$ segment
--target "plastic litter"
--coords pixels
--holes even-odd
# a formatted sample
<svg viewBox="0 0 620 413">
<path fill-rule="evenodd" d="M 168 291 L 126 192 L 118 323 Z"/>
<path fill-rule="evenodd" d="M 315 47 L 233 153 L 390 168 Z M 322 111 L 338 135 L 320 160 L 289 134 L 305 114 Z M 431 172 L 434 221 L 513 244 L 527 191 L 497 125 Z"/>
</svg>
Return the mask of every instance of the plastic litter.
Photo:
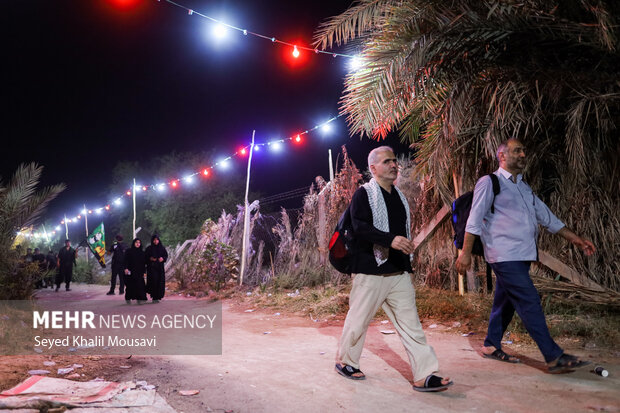
<svg viewBox="0 0 620 413">
<path fill-rule="evenodd" d="M 57 372 L 58 375 L 64 375 L 69 373 L 75 370 L 74 369 L 73 367 L 68 367 L 66 368 L 59 368 Z"/>
<path fill-rule="evenodd" d="M 47 370 L 30 370 L 29 369 L 28 374 L 33 375 L 41 375 L 48 374 L 51 372 Z"/>
</svg>

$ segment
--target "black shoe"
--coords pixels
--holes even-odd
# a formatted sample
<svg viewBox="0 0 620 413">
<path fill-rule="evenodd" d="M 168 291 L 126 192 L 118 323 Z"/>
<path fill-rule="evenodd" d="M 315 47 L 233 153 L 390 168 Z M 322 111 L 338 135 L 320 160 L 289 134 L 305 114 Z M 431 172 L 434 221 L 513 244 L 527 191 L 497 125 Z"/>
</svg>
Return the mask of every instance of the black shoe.
<svg viewBox="0 0 620 413">
<path fill-rule="evenodd" d="M 124 290 L 119 290 L 119 295 L 123 295 L 124 294 Z"/>
<path fill-rule="evenodd" d="M 71 289 L 70 288 L 66 288 L 66 291 L 71 291 Z"/>
<path fill-rule="evenodd" d="M 56 287 L 55 290 L 55 292 L 58 292 L 59 291 L 59 287 Z"/>
<path fill-rule="evenodd" d="M 106 293 L 106 295 L 115 295 L 114 291 L 108 291 L 110 292 Z"/>
</svg>

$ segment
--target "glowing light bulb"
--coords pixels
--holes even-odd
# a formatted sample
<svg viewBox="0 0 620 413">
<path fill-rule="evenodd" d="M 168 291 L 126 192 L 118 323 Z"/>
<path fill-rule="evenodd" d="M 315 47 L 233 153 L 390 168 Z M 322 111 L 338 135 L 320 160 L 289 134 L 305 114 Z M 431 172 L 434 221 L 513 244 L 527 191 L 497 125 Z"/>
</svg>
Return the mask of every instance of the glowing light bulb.
<svg viewBox="0 0 620 413">
<path fill-rule="evenodd" d="M 246 155 L 247 152 L 245 148 L 243 148 L 239 151 L 241 155 Z"/>
<path fill-rule="evenodd" d="M 178 184 L 177 181 L 172 181 L 171 184 L 172 187 L 175 188 L 179 185 Z"/>
<path fill-rule="evenodd" d="M 126 194 L 127 196 L 131 196 L 131 191 L 127 191 Z"/>
<path fill-rule="evenodd" d="M 282 146 L 280 142 L 281 141 L 277 141 L 270 144 L 270 148 L 274 151 L 278 151 L 281 150 Z"/>
<path fill-rule="evenodd" d="M 56 231 L 60 231 L 61 229 L 61 227 L 60 226 L 56 226 L 55 229 Z M 62 223 L 64 223 L 63 221 Z"/>
<path fill-rule="evenodd" d="M 106 205 L 105 208 L 105 210 L 109 211 L 110 209 L 110 205 Z"/>
<path fill-rule="evenodd" d="M 355 71 L 359 70 L 362 66 L 363 64 L 362 59 L 358 56 L 353 56 L 355 57 L 351 58 L 348 64 L 349 64 L 349 68 L 351 71 Z"/>
<path fill-rule="evenodd" d="M 122 202 L 120 198 L 117 198 L 114 202 L 114 204 L 118 206 L 121 205 L 121 201 Z"/>
<path fill-rule="evenodd" d="M 85 215 L 87 212 L 86 208 L 85 210 L 84 208 L 82 211 L 82 215 L 83 213 Z"/>
<path fill-rule="evenodd" d="M 147 189 L 146 185 L 145 187 L 144 185 L 142 188 L 143 191 L 146 191 Z"/>
<path fill-rule="evenodd" d="M 301 136 L 298 134 L 295 138 L 295 142 L 300 143 L 301 141 Z"/>
<path fill-rule="evenodd" d="M 189 175 L 191 176 L 187 176 L 183 178 L 184 181 L 188 183 L 192 183 L 193 181 L 193 176 Z"/>
<path fill-rule="evenodd" d="M 300 53 L 296 45 L 295 44 L 292 54 L 294 58 L 298 58 L 300 54 Z"/>
<path fill-rule="evenodd" d="M 331 125 L 328 123 L 326 123 L 321 126 L 322 133 L 329 133 L 331 130 Z"/>
<path fill-rule="evenodd" d="M 213 30 L 213 34 L 216 38 L 221 39 L 225 37 L 227 33 L 227 28 L 224 24 L 220 23 L 218 23 L 214 26 Z"/>
</svg>

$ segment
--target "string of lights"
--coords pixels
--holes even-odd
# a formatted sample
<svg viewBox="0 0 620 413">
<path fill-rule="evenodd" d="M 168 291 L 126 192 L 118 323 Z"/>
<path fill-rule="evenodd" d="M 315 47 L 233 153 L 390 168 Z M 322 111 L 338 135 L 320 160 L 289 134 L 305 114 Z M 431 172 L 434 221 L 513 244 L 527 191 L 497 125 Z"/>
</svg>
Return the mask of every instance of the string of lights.
<svg viewBox="0 0 620 413">
<path fill-rule="evenodd" d="M 344 57 L 354 59 L 356 59 L 356 56 L 342 53 L 336 53 L 298 45 L 281 40 L 273 36 L 268 36 L 232 25 L 220 20 L 194 10 L 190 8 L 171 0 L 163 0 L 173 6 L 183 9 L 191 16 L 195 15 L 211 21 L 215 24 L 214 30 L 215 36 L 222 37 L 227 29 L 231 29 L 243 33 L 244 36 L 251 35 L 269 41 L 275 44 L 279 44 L 291 48 L 293 57 L 298 58 L 300 55 L 300 50 L 308 51 L 317 54 L 331 55 L 333 57 Z M 161 2 L 162 0 L 157 0 L 157 2 Z"/>
<path fill-rule="evenodd" d="M 149 184 L 137 184 L 132 188 L 128 188 L 123 194 L 113 198 L 111 202 L 95 208 L 82 209 L 80 214 L 72 216 L 67 214 L 53 230 L 45 233 L 46 234 L 25 230 L 18 232 L 18 235 L 37 238 L 42 237 L 46 237 L 49 233 L 53 236 L 61 231 L 61 225 L 80 222 L 84 216 L 93 215 L 100 215 L 111 212 L 116 208 L 123 206 L 123 199 L 132 197 L 134 190 L 136 193 L 149 191 L 164 192 L 169 188 L 176 189 L 185 184 L 190 184 L 199 176 L 205 178 L 209 177 L 216 168 L 227 169 L 234 158 L 238 158 L 246 156 L 253 147 L 249 144 L 239 148 L 232 154 L 221 159 L 209 166 L 204 167 L 199 170 L 187 175 L 170 179 L 166 182 L 153 183 Z M 320 129 L 325 132 L 329 132 L 332 122 L 344 115 L 340 114 L 320 124 L 318 124 L 311 128 L 288 137 L 254 144 L 253 149 L 255 153 L 265 150 L 270 150 L 276 152 L 282 150 L 285 143 L 289 142 L 293 144 L 301 144 L 305 136 Z M 264 199 L 267 203 L 279 201 L 284 199 L 277 199 L 284 194 L 278 194 Z M 301 188 L 295 190 L 289 191 L 291 196 L 298 197 L 297 192 L 301 192 Z"/>
</svg>

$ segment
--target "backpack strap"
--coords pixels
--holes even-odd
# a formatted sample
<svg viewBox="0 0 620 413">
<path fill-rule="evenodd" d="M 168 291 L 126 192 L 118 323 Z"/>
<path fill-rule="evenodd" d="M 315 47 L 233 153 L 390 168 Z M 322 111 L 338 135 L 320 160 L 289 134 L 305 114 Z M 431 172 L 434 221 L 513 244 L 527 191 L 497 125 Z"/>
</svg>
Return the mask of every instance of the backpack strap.
<svg viewBox="0 0 620 413">
<path fill-rule="evenodd" d="M 499 181 L 498 176 L 492 173 L 492 174 L 487 175 L 491 178 L 493 190 L 494 197 L 493 195 L 493 201 L 491 205 L 491 213 L 494 213 L 494 204 L 495 198 L 500 192 L 500 185 Z"/>
</svg>

